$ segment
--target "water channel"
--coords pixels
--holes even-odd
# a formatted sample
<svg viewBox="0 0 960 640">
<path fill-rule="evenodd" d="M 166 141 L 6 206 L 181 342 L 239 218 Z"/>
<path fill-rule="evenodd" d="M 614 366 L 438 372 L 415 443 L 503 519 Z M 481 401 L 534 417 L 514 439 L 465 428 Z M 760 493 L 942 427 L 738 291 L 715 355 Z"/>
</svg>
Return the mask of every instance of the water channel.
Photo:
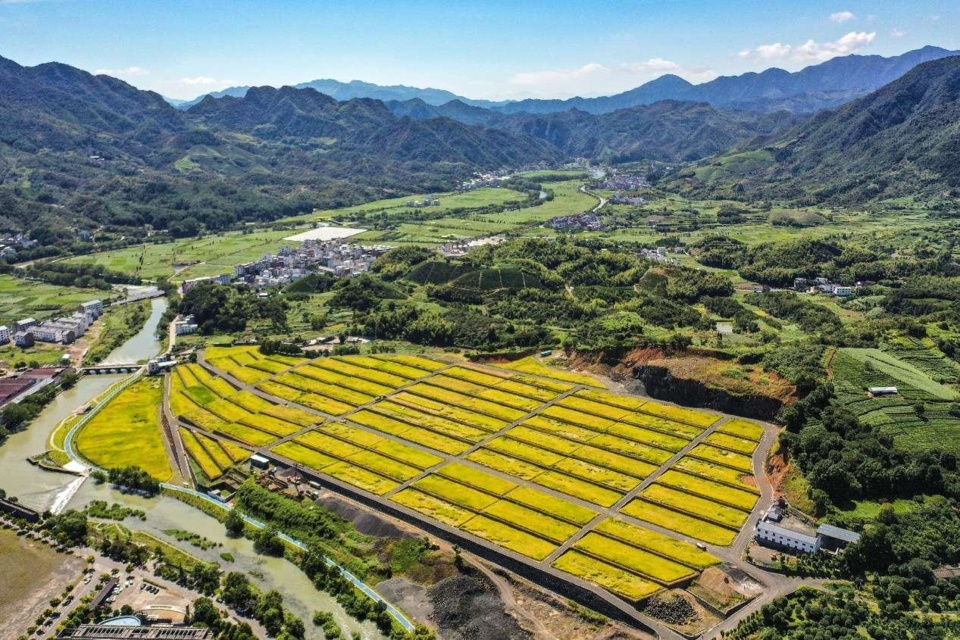
<svg viewBox="0 0 960 640">
<path fill-rule="evenodd" d="M 72 475 L 45 471 L 28 463 L 25 459 L 47 449 L 47 443 L 52 430 L 75 410 L 87 404 L 125 376 L 111 375 L 87 375 L 72 388 L 60 394 L 44 410 L 26 431 L 11 435 L 0 448 L 0 487 L 26 505 L 41 511 L 58 507 L 81 508 L 92 500 L 104 500 L 143 510 L 147 515 L 146 522 L 128 518 L 123 524 L 128 527 L 143 530 L 205 560 L 220 563 L 224 571 L 240 571 L 248 574 L 262 590 L 275 589 L 283 595 L 285 605 L 306 623 L 307 638 L 322 638 L 322 632 L 311 623 L 314 611 L 331 611 L 347 637 L 356 630 L 366 640 L 384 640 L 383 636 L 372 623 L 359 624 L 347 615 L 331 596 L 316 590 L 302 572 L 286 560 L 256 555 L 249 540 L 234 540 L 226 537 L 223 526 L 214 519 L 175 499 L 163 496 L 148 500 L 114 491 L 105 485 L 99 486 Z M 166 299 L 153 299 L 151 315 L 141 331 L 110 354 L 104 362 L 129 363 L 148 359 L 160 353 L 163 346 L 156 336 L 156 329 L 166 308 Z M 164 530 L 178 529 L 194 532 L 222 545 L 203 551 L 184 542 L 178 542 Z M 230 553 L 236 560 L 227 563 L 219 557 L 220 553 Z"/>
</svg>

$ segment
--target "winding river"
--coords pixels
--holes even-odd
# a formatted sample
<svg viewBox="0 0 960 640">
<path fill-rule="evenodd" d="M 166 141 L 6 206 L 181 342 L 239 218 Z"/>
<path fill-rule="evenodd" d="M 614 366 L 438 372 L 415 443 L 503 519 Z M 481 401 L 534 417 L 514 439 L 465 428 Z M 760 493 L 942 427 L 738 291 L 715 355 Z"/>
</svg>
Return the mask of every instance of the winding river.
<svg viewBox="0 0 960 640">
<path fill-rule="evenodd" d="M 366 640 L 385 640 L 372 623 L 359 624 L 347 615 L 331 596 L 316 590 L 302 572 L 286 560 L 256 555 L 249 540 L 227 539 L 222 525 L 214 519 L 175 499 L 163 496 L 149 500 L 124 494 L 71 475 L 45 471 L 28 463 L 25 459 L 47 449 L 47 443 L 52 430 L 76 409 L 90 402 L 123 377 L 115 375 L 91 375 L 82 377 L 73 388 L 60 394 L 44 410 L 26 431 L 12 435 L 0 448 L 0 485 L 10 496 L 16 496 L 26 505 L 39 510 L 70 508 L 81 508 L 93 499 L 119 503 L 147 512 L 146 522 L 128 518 L 123 525 L 143 530 L 208 561 L 220 563 L 224 570 L 246 572 L 264 590 L 275 589 L 283 595 L 286 606 L 306 623 L 307 638 L 322 638 L 322 632 L 311 624 L 313 613 L 318 610 L 331 612 L 348 638 L 355 630 Z M 160 353 L 162 346 L 156 335 L 156 330 L 167 305 L 165 298 L 153 299 L 151 314 L 143 329 L 111 353 L 103 362 L 124 363 L 146 360 Z M 194 532 L 222 545 L 205 551 L 176 540 L 163 532 L 172 528 Z M 226 551 L 236 560 L 227 563 L 218 556 Z"/>
</svg>

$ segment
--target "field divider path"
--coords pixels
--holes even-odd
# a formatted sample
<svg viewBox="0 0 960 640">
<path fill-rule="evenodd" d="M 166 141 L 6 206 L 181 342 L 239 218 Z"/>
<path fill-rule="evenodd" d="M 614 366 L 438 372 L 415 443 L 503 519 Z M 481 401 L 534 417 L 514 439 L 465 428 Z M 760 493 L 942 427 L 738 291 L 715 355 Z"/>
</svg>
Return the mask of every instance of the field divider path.
<svg viewBox="0 0 960 640">
<path fill-rule="evenodd" d="M 171 410 L 171 399 L 172 387 L 170 375 L 177 375 L 172 373 L 163 375 L 163 392 L 161 406 L 161 419 L 165 424 L 163 430 L 165 435 L 164 440 L 168 454 L 172 459 L 183 483 L 190 483 L 191 488 L 196 486 L 196 479 L 193 474 L 179 432 L 179 422 Z"/>
<path fill-rule="evenodd" d="M 601 510 L 599 514 L 559 547 L 543 561 L 551 564 L 603 521 L 609 518 L 621 516 L 620 510 L 628 504 L 674 465 L 719 428 L 732 418 L 724 416 L 702 432 L 679 451 L 661 465 L 634 488 L 629 491 L 611 507 Z M 661 533 L 667 534 L 676 539 L 683 539 L 675 532 L 660 528 Z M 648 526 L 645 522 L 643 526 Z"/>
<path fill-rule="evenodd" d="M 536 409 L 524 415 L 495 432 L 488 434 L 485 438 L 459 454 L 450 455 L 448 459 L 427 469 L 388 492 L 383 496 L 388 498 L 434 472 L 446 464 L 454 461 L 470 463 L 464 458 L 490 442 L 504 435 L 509 431 L 532 417 L 540 414 L 543 410 L 582 389 L 584 385 L 577 385 L 572 389 L 564 392 L 543 404 Z M 520 479 L 502 474 L 517 484 Z"/>
</svg>

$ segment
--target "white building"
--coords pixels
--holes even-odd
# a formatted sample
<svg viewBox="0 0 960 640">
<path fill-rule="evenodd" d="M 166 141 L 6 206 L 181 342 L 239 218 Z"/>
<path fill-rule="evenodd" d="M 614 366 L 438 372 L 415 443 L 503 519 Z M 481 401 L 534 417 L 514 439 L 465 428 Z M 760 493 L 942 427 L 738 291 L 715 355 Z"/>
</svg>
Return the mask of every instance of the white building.
<svg viewBox="0 0 960 640">
<path fill-rule="evenodd" d="M 0 325 L 0 344 L 5 344 L 9 342 L 11 338 L 11 333 L 9 328 L 5 325 Z"/>
<path fill-rule="evenodd" d="M 102 300 L 93 300 L 80 304 L 80 312 L 94 319 L 99 318 L 103 313 L 104 308 Z"/>
<path fill-rule="evenodd" d="M 756 539 L 761 545 L 802 553 L 814 553 L 820 549 L 821 541 L 819 536 L 794 530 L 762 519 L 757 525 L 756 532 Z"/>
</svg>

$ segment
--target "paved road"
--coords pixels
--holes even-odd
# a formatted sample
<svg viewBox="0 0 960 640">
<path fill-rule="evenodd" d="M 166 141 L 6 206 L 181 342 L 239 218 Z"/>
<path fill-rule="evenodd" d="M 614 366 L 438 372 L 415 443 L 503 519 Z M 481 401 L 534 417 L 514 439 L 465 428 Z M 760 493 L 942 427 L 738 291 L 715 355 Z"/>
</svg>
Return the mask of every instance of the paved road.
<svg viewBox="0 0 960 640">
<path fill-rule="evenodd" d="M 598 199 L 598 204 L 589 212 L 596 213 L 606 205 L 609 200 L 592 192 L 586 190 L 586 186 L 581 186 L 579 190 L 583 193 L 590 195 Z"/>
</svg>

